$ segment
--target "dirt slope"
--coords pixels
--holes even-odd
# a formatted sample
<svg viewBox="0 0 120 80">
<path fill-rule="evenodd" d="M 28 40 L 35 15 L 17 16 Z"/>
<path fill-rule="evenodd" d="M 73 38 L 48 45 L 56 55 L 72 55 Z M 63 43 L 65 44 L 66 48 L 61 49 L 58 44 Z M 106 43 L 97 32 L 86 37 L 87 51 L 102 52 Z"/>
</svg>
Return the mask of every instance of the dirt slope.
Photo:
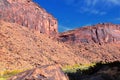
<svg viewBox="0 0 120 80">
<path fill-rule="evenodd" d="M 73 64 L 78 63 L 82 61 L 83 61 L 87 62 L 82 58 L 80 58 L 76 55 L 68 48 L 61 43 L 56 42 L 51 39 L 46 35 L 44 34 L 40 34 L 40 33 L 27 28 L 19 25 L 17 24 L 0 21 L 0 70 L 13 69 L 21 69 L 30 68 L 42 65 L 50 64 L 59 63 L 63 65 L 64 64 Z"/>
<path fill-rule="evenodd" d="M 90 62 L 96 62 L 94 63 L 98 62 L 102 62 L 100 61 L 105 62 L 107 62 L 120 61 L 120 45 L 115 43 L 111 43 L 100 45 L 95 43 L 93 44 L 86 43 L 88 44 L 82 44 L 74 45 L 76 44 L 71 45 L 73 51 L 75 52 L 73 53 L 85 59 L 86 60 L 88 60 Z"/>
</svg>

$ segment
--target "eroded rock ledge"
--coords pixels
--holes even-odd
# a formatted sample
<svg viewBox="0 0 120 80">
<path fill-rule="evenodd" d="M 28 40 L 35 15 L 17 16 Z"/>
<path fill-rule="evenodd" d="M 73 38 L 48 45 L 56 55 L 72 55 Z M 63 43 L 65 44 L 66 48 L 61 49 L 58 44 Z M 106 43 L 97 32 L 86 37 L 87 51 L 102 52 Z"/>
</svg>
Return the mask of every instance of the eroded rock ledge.
<svg viewBox="0 0 120 80">
<path fill-rule="evenodd" d="M 102 24 L 92 25 L 94 26 L 89 26 L 73 30 L 61 33 L 59 36 L 59 40 L 62 42 L 71 43 L 77 43 L 75 44 L 82 43 L 97 43 L 101 44 L 106 43 L 119 43 L 120 41 L 120 25 L 116 25 L 111 23 L 100 23 Z"/>
</svg>

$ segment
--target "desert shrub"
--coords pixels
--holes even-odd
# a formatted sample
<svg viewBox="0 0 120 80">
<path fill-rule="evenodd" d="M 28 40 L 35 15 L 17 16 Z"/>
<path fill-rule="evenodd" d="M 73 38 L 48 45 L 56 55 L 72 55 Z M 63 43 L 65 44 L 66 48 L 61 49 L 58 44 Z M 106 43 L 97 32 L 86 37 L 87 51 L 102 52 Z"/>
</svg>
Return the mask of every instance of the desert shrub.
<svg viewBox="0 0 120 80">
<path fill-rule="evenodd" d="M 68 69 L 72 67 L 67 67 L 68 70 L 63 71 L 68 75 L 68 76 L 70 80 L 92 80 L 88 78 L 93 77 L 100 77 L 104 79 L 102 80 L 119 80 L 119 76 L 118 75 L 120 74 L 112 76 L 111 77 L 110 73 L 104 73 L 104 71 L 108 71 L 106 70 L 111 69 L 112 71 L 112 68 L 117 67 L 118 67 L 119 70 L 120 66 L 120 62 L 119 61 L 115 61 L 117 62 L 105 63 L 100 62 L 93 65 L 91 63 L 91 67 L 90 65 L 86 67 L 86 66 L 83 68 L 82 69 L 80 64 L 79 67 L 74 68 L 70 69 Z M 100 71 L 102 73 L 97 73 Z M 70 71 L 70 70 L 74 70 L 75 71 Z M 105 68 L 106 67 L 108 68 Z M 119 71 L 118 72 L 119 74 Z"/>
<path fill-rule="evenodd" d="M 5 80 L 10 77 L 24 71 L 25 70 L 8 70 L 0 72 L 0 80 Z"/>
</svg>

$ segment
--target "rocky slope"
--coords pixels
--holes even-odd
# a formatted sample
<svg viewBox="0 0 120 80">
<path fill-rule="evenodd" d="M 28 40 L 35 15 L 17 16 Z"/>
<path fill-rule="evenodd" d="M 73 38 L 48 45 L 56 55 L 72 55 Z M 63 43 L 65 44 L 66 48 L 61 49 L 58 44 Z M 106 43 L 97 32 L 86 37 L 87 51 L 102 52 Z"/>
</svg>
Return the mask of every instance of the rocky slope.
<svg viewBox="0 0 120 80">
<path fill-rule="evenodd" d="M 66 65 L 83 64 L 87 64 L 93 62 L 99 62 L 101 61 L 106 62 L 110 61 L 108 62 L 116 61 L 116 60 L 120 61 L 120 45 L 118 44 L 112 44 L 100 45 L 102 46 L 95 44 L 89 44 L 73 45 L 69 45 L 62 43 L 53 40 L 46 35 L 44 34 L 40 34 L 40 33 L 35 31 L 19 25 L 14 23 L 10 23 L 2 21 L 0 21 L 0 71 L 7 70 L 21 69 L 25 69 L 37 67 L 42 65 L 53 64 L 59 64 L 63 66 Z"/>
<path fill-rule="evenodd" d="M 92 26 L 88 26 L 81 28 L 65 32 L 59 34 L 58 41 L 65 43 L 66 43 L 71 46 L 73 51 L 74 51 L 74 54 L 78 54 L 76 55 L 83 57 L 81 58 L 85 58 L 85 59 L 90 61 L 91 62 L 98 62 L 102 61 L 103 62 L 107 62 L 120 61 L 120 44 L 119 46 L 120 42 L 120 25 L 116 25 L 111 23 L 101 23 L 103 24 L 99 24 Z"/>
<path fill-rule="evenodd" d="M 68 80 L 67 76 L 64 75 L 64 74 L 58 65 L 53 65 L 47 66 L 49 65 L 45 66 L 44 66 L 30 70 L 24 71 L 26 72 L 19 73 L 19 74 L 14 76 L 7 80 Z"/>
<path fill-rule="evenodd" d="M 45 33 L 49 35 L 56 35 L 58 33 L 57 26 L 57 21 L 52 15 L 48 13 L 42 8 L 33 2 L 31 1 L 33 0 L 0 0 L 0 20 L 2 20 L 10 22 L 19 24 L 23 26 L 25 26 L 29 28 L 31 28 L 40 32 L 41 33 Z"/>
<path fill-rule="evenodd" d="M 93 26 L 89 26 L 73 30 L 61 33 L 59 36 L 60 39 L 59 40 L 63 42 L 72 43 L 77 43 L 75 44 L 82 43 L 97 43 L 101 44 L 106 43 L 120 43 L 120 25 L 116 25 L 111 23 L 101 23 L 103 24 L 98 24 Z"/>
<path fill-rule="evenodd" d="M 2 21 L 0 21 L 0 71 L 3 70 L 23 69 L 36 67 L 38 66 L 52 64 L 59 64 L 63 65 L 67 64 L 71 64 L 71 65 L 76 63 L 87 62 L 84 58 L 81 57 L 81 58 L 75 54 L 73 52 L 69 47 L 67 47 L 63 44 L 56 41 L 54 41 L 46 35 L 44 34 L 40 34 L 40 33 L 35 31 L 19 25 L 14 23 L 9 23 Z"/>
</svg>

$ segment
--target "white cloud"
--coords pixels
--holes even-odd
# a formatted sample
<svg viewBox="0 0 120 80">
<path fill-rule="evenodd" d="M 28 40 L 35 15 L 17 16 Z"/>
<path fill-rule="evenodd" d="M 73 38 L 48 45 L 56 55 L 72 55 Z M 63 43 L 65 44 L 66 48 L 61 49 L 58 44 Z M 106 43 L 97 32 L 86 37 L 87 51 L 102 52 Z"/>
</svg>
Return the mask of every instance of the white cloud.
<svg viewBox="0 0 120 80">
<path fill-rule="evenodd" d="M 89 8 L 85 7 L 87 8 L 83 7 L 81 7 L 80 10 L 81 13 L 86 13 L 98 15 L 105 15 L 107 13 L 104 11 L 100 11 L 96 9 Z"/>
<path fill-rule="evenodd" d="M 116 18 L 115 20 L 120 21 L 120 18 Z"/>
<path fill-rule="evenodd" d="M 88 6 L 94 6 L 98 4 L 102 4 L 102 6 L 105 5 L 107 6 L 112 5 L 119 5 L 120 7 L 120 0 L 84 0 L 84 3 Z"/>
<path fill-rule="evenodd" d="M 72 30 L 72 28 L 62 25 L 59 25 L 59 27 L 61 31 L 65 31 Z"/>
<path fill-rule="evenodd" d="M 84 25 L 81 27 L 91 26 L 93 24 L 89 23 Z"/>
<path fill-rule="evenodd" d="M 116 6 L 120 6 L 120 0 L 64 0 L 66 3 L 67 4 L 75 7 L 75 10 L 81 12 L 90 14 L 89 13 L 91 14 L 102 15 L 108 14 L 107 13 L 108 8 L 109 10 L 113 7 Z"/>
<path fill-rule="evenodd" d="M 87 6 L 95 6 L 98 2 L 100 0 L 84 0 L 84 2 L 86 5 Z"/>
<path fill-rule="evenodd" d="M 108 2 L 106 3 L 110 3 L 115 5 L 119 5 L 120 7 L 120 0 L 103 0 Z"/>
<path fill-rule="evenodd" d="M 120 7 L 120 0 L 64 0 L 63 1 L 67 3 L 65 4 L 72 5 L 77 5 L 83 3 L 87 5 L 88 6 L 94 6 L 99 3 L 100 4 L 101 3 L 105 3 L 101 5 L 108 5 L 106 4 L 110 5 L 109 4 L 115 5 L 119 5 Z"/>
</svg>

